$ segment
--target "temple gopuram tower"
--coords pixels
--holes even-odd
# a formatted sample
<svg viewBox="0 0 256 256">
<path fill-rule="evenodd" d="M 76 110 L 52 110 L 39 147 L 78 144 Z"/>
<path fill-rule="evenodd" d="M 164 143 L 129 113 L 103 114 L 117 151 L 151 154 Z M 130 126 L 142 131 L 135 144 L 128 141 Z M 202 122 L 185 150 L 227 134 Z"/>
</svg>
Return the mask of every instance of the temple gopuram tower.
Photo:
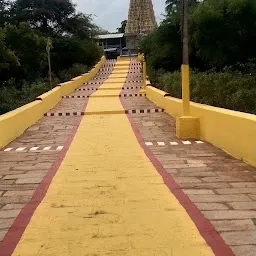
<svg viewBox="0 0 256 256">
<path fill-rule="evenodd" d="M 136 53 L 137 51 L 137 41 L 141 36 L 146 35 L 152 32 L 157 26 L 155 15 L 153 7 L 152 0 L 130 0 L 130 4 L 128 17 L 128 21 L 126 27 L 125 33 L 126 41 L 127 48 L 129 49 L 130 53 Z"/>
</svg>

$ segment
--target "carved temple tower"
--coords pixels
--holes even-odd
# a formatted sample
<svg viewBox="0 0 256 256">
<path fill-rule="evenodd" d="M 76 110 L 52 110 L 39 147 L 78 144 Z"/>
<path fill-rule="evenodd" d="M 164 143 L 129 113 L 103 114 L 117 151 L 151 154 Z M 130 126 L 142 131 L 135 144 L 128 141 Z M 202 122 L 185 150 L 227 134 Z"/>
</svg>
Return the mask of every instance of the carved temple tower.
<svg viewBox="0 0 256 256">
<path fill-rule="evenodd" d="M 127 23 L 125 32 L 126 42 L 127 47 L 131 53 L 136 53 L 137 45 L 136 47 L 137 41 L 141 36 L 146 35 L 153 31 L 157 26 L 155 15 L 153 7 L 152 0 L 130 0 L 130 4 L 128 17 L 128 21 Z"/>
</svg>

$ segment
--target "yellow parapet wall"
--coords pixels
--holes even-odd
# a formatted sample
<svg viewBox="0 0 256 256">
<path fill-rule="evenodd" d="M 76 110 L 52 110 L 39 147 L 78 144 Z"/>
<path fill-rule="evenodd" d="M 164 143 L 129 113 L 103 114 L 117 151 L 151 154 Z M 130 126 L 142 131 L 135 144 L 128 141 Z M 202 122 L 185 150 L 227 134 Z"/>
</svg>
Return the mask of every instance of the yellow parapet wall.
<svg viewBox="0 0 256 256">
<path fill-rule="evenodd" d="M 256 167 L 256 115 L 249 114 L 225 109 L 210 106 L 191 102 L 191 116 L 200 118 L 200 139 L 204 140 L 222 149 L 231 155 L 248 163 Z M 182 101 L 179 99 L 167 96 L 166 93 L 151 86 L 147 86 L 147 97 L 157 105 L 165 109 L 165 112 L 176 118 L 182 116 Z"/>
<path fill-rule="evenodd" d="M 149 100 L 150 100 L 157 105 L 162 108 L 165 108 L 165 98 L 166 92 L 160 90 L 151 86 L 147 86 L 146 89 L 147 96 Z"/>
<path fill-rule="evenodd" d="M 88 82 L 91 78 L 95 76 L 106 60 L 105 57 L 102 57 L 95 67 L 89 72 L 75 78 L 68 82 L 60 84 L 58 86 L 46 93 L 37 97 L 37 99 L 33 102 L 25 105 L 19 108 L 0 116 L 0 149 L 6 145 L 19 136 L 29 127 L 35 123 L 44 116 L 43 115 L 51 109 L 61 100 L 62 96 L 69 94 L 77 88 L 83 83 Z"/>
<path fill-rule="evenodd" d="M 101 59 L 94 68 L 91 69 L 90 72 L 83 74 L 80 76 L 74 78 L 70 81 L 63 83 L 57 85 L 61 87 L 61 96 L 64 96 L 69 94 L 79 87 L 82 84 L 87 82 L 91 79 L 97 74 L 99 70 L 105 62 L 106 61 L 105 57 L 102 57 Z"/>
<path fill-rule="evenodd" d="M 44 113 L 45 113 L 54 107 L 61 99 L 61 88 L 59 87 L 55 87 L 55 88 L 42 95 L 37 98 L 37 100 L 41 100 L 42 104 L 41 105 L 41 109 L 44 115 Z"/>
<path fill-rule="evenodd" d="M 71 80 L 71 81 L 66 82 L 62 83 L 59 84 L 58 87 L 61 88 L 61 97 L 66 95 L 72 92 L 76 89 L 77 83 Z"/>
<path fill-rule="evenodd" d="M 191 112 L 192 116 L 196 116 L 200 118 L 200 137 L 203 139 L 224 150 L 235 157 L 244 161 L 254 166 L 256 166 L 256 121 L 256 117 L 255 115 L 219 108 L 195 103 L 191 103 Z"/>
<path fill-rule="evenodd" d="M 0 148 L 6 145 L 11 141 L 23 133 L 26 129 L 43 116 L 43 105 L 42 101 L 38 100 L 35 101 L 12 111 L 0 116 Z"/>
</svg>

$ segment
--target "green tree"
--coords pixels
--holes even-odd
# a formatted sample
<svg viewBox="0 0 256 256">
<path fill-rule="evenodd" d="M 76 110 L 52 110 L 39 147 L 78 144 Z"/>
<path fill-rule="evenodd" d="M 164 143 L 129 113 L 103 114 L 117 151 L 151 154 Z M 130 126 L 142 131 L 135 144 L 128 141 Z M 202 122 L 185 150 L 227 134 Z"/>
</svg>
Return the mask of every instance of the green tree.
<svg viewBox="0 0 256 256">
<path fill-rule="evenodd" d="M 239 62 L 244 63 L 251 59 L 256 58 L 256 49 L 254 45 L 256 41 L 256 0 L 225 0 L 221 1 L 209 0 L 201 1 L 193 0 L 189 0 L 189 35 L 190 63 L 192 67 L 201 70 L 211 69 L 214 68 L 219 70 L 227 66 L 234 65 Z M 180 1 L 178 0 L 167 0 L 167 8 L 174 10 L 168 12 L 165 19 L 157 30 L 144 41 L 141 50 L 146 52 L 146 56 L 150 57 L 153 66 L 159 69 L 163 68 L 170 71 L 177 69 L 180 65 L 172 60 L 178 60 L 177 56 L 180 54 L 181 45 L 178 39 L 180 35 L 180 15 L 176 8 Z M 165 50 L 169 48 L 173 49 L 171 53 Z M 164 61 L 160 65 L 162 57 L 163 55 Z M 169 69 L 167 64 L 169 62 Z"/>
<path fill-rule="evenodd" d="M 73 64 L 78 63 L 86 65 L 87 67 L 91 67 L 100 57 L 102 54 L 98 46 L 94 42 L 90 41 L 79 40 L 78 38 L 71 38 L 67 36 L 63 37 L 58 37 L 53 39 L 52 62 L 53 71 L 57 73 L 61 72 L 62 70 L 69 69 Z"/>
<path fill-rule="evenodd" d="M 5 41 L 6 38 L 6 34 L 4 29 L 0 28 L 0 79 L 3 81 L 6 76 L 8 72 L 13 67 L 20 66 L 20 63 L 17 56 L 16 57 L 15 52 L 8 48 Z M 1 82 L 0 85 L 1 87 Z"/>
<path fill-rule="evenodd" d="M 75 10 L 75 6 L 71 0 L 9 0 L 0 0 L 0 88 L 0 114 L 25 104 L 34 99 L 40 94 L 50 89 L 48 81 L 48 68 L 46 48 L 47 38 L 51 38 L 53 45 L 51 52 L 53 79 L 54 83 L 71 79 L 72 77 L 87 71 L 91 67 L 101 58 L 102 52 L 92 38 L 100 28 L 92 23 L 91 16 L 80 13 Z"/>
<path fill-rule="evenodd" d="M 256 75 L 255 71 L 256 63 L 256 50 L 255 46 L 256 38 L 256 0 L 208 0 L 200 1 L 188 0 L 189 6 L 189 32 L 190 66 L 192 67 L 191 78 L 191 99 L 196 102 L 252 113 L 256 113 L 255 101 L 256 93 L 255 83 Z M 180 11 L 179 7 L 180 1 L 176 0 L 168 0 L 166 18 L 158 28 L 140 42 L 140 50 L 146 54 L 148 71 L 151 80 L 157 87 L 166 91 L 175 97 L 181 97 L 181 77 L 180 72 L 181 58 Z"/>
<path fill-rule="evenodd" d="M 75 8 L 73 4 L 68 0 L 16 0 L 13 5 L 11 11 L 13 18 L 14 22 L 18 23 L 23 22 L 28 22 L 32 26 L 39 29 L 45 33 L 63 33 L 66 22 L 75 12 Z"/>
<path fill-rule="evenodd" d="M 95 35 L 101 35 L 105 34 L 109 34 L 111 33 L 107 30 L 100 27 L 96 27 L 95 30 Z"/>
<path fill-rule="evenodd" d="M 9 18 L 8 15 L 8 10 L 10 6 L 10 2 L 6 0 L 0 0 L 0 26 L 4 26 L 7 22 Z"/>
<path fill-rule="evenodd" d="M 248 59 L 256 57 L 256 50 L 255 46 L 256 38 L 256 0 L 228 0 L 222 1 L 208 0 L 198 6 L 192 15 L 190 21 L 191 44 L 195 47 L 196 55 L 201 58 L 206 62 L 208 68 L 214 67 L 218 68 L 222 68 L 228 65 L 232 65 L 238 62 L 246 62 Z"/>
<path fill-rule="evenodd" d="M 34 79 L 44 75 L 47 63 L 46 52 L 45 50 L 46 46 L 46 37 L 41 36 L 37 33 L 30 27 L 26 24 L 21 23 L 20 26 L 9 25 L 4 29 L 5 33 L 5 39 L 6 45 L 10 51 L 14 52 L 19 64 L 12 68 L 11 72 L 9 73 L 9 77 L 13 77 L 17 80 L 17 84 L 22 80 L 32 81 Z"/>
<path fill-rule="evenodd" d="M 118 33 L 125 33 L 125 29 L 127 24 L 127 20 L 123 20 L 121 23 L 121 27 L 119 28 L 117 28 Z"/>
<path fill-rule="evenodd" d="M 166 0 L 166 11 L 168 15 L 172 14 L 173 16 L 173 14 L 178 12 L 178 13 L 180 12 L 181 4 L 181 0 Z M 187 0 L 188 2 L 188 7 L 191 8 L 196 6 L 201 2 L 203 1 L 197 0 Z"/>
<path fill-rule="evenodd" d="M 63 27 L 63 32 L 65 32 L 72 36 L 75 36 L 81 39 L 87 39 L 91 37 L 96 34 L 97 26 L 96 26 L 92 23 L 91 16 L 83 14 L 84 13 L 76 13 L 78 14 L 74 14 L 68 18 L 67 18 Z"/>
<path fill-rule="evenodd" d="M 168 21 L 170 22 L 165 22 L 160 25 L 155 31 L 143 39 L 139 43 L 139 47 L 140 51 L 144 53 L 147 60 L 148 68 L 148 73 L 152 80 L 152 82 L 157 82 L 158 76 L 166 71 L 171 71 L 179 69 L 181 62 L 181 44 L 180 27 L 178 22 L 172 22 Z"/>
<path fill-rule="evenodd" d="M 17 0 L 13 5 L 11 11 L 13 18 L 13 23 L 27 22 L 33 27 L 38 29 L 45 34 L 49 35 L 50 34 L 54 36 L 58 35 L 60 36 L 64 34 L 71 36 L 75 36 L 82 39 L 89 38 L 93 34 L 96 27 L 92 22 L 90 15 L 86 15 L 75 10 L 75 5 L 69 0 Z"/>
</svg>

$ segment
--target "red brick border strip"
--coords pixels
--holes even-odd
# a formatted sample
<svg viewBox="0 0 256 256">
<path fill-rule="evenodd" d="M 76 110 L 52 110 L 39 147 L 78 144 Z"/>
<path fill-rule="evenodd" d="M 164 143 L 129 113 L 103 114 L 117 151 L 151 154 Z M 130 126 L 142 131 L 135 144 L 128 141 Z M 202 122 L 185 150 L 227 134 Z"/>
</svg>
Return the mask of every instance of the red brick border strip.
<svg viewBox="0 0 256 256">
<path fill-rule="evenodd" d="M 137 75 L 129 74 L 127 75 L 125 76 L 127 77 L 121 76 L 123 77 L 119 76 L 121 77 L 114 77 L 115 79 L 118 78 L 116 79 L 121 78 L 125 78 L 129 79 L 127 78 L 131 79 L 135 79 L 139 80 L 141 78 L 142 80 L 142 76 L 141 75 Z"/>
<path fill-rule="evenodd" d="M 146 96 L 146 94 L 120 94 L 119 97 L 141 97 Z"/>
<path fill-rule="evenodd" d="M 137 80 L 135 81 L 131 80 L 127 80 L 127 77 L 125 83 L 141 83 L 144 81 L 142 80 Z M 115 82 L 110 82 L 107 80 L 106 79 L 105 84 L 116 84 L 116 83 L 120 84 L 121 83 L 117 81 Z"/>
<path fill-rule="evenodd" d="M 99 81 L 101 82 L 92 82 L 84 83 L 84 85 L 102 85 L 103 83 L 103 81 Z"/>
<path fill-rule="evenodd" d="M 137 114 L 152 113 L 159 113 L 164 112 L 164 109 L 156 108 L 154 109 L 139 109 L 125 110 L 125 114 Z"/>
<path fill-rule="evenodd" d="M 137 83 L 142 84 L 143 81 L 133 81 L 127 80 L 126 79 L 125 84 L 130 84 L 133 83 L 131 84 Z"/>
<path fill-rule="evenodd" d="M 89 90 L 93 91 L 97 91 L 99 89 L 97 88 L 79 88 L 75 90 L 78 91 L 91 91 Z"/>
<path fill-rule="evenodd" d="M 165 184 L 180 203 L 188 213 L 190 217 L 195 224 L 200 233 L 207 243 L 212 249 L 216 256 L 235 256 L 235 255 L 229 246 L 225 242 L 218 232 L 216 231 L 214 227 L 209 220 L 205 218 L 203 214 L 189 198 L 175 181 L 170 174 L 166 172 L 162 165 L 155 156 L 145 144 L 141 134 L 130 116 L 127 113 L 127 117 L 130 123 L 134 133 L 140 145 L 143 149 L 146 155 L 152 163 L 158 172 L 162 177 Z M 120 100 L 122 105 L 124 106 L 122 101 Z"/>
<path fill-rule="evenodd" d="M 106 80 L 108 78 L 106 77 L 96 77 L 92 78 L 92 80 Z"/>
<path fill-rule="evenodd" d="M 85 112 L 47 112 L 49 113 L 45 113 L 44 116 L 50 117 L 63 116 L 84 116 L 85 114 Z"/>
<path fill-rule="evenodd" d="M 140 89 L 144 87 L 142 86 L 132 86 L 130 87 L 122 87 L 122 90 L 137 89 Z"/>
<path fill-rule="evenodd" d="M 137 74 L 138 76 L 142 76 L 141 73 L 141 72 L 134 71 L 130 71 L 129 70 L 128 75 L 132 74 L 130 75 Z M 114 73 L 117 74 L 125 74 L 123 73 L 119 72 L 121 73 Z"/>
<path fill-rule="evenodd" d="M 89 98 L 93 96 L 87 95 L 68 95 L 66 96 L 61 97 L 65 99 L 74 98 Z M 146 94 L 120 94 L 119 97 L 141 97 L 146 96 Z M 104 96 L 105 95 L 101 96 L 104 97 Z M 117 95 L 112 95 L 115 96 Z"/>
<path fill-rule="evenodd" d="M 96 91 L 100 89 L 98 88 L 77 88 L 76 91 L 88 91 L 92 90 L 90 91 Z M 133 86 L 129 87 L 123 87 L 120 89 L 124 90 L 135 89 L 140 89 L 144 87 L 142 86 Z M 84 84 L 87 85 L 97 85 L 95 84 Z"/>
<path fill-rule="evenodd" d="M 88 98 L 91 96 L 87 95 L 70 95 L 72 96 L 68 95 L 66 96 L 61 97 L 64 99 L 77 98 Z"/>
<path fill-rule="evenodd" d="M 151 109 L 135 109 L 125 110 L 125 114 L 136 114 L 153 113 L 159 113 L 164 112 L 164 109 L 158 108 L 155 108 Z M 47 112 L 49 113 L 45 113 L 44 116 L 51 117 L 68 116 L 82 116 L 86 115 L 86 112 Z M 122 113 L 122 110 L 120 110 L 120 113 L 117 111 L 115 114 L 119 114 Z M 108 110 L 107 112 L 106 110 L 105 114 L 108 114 Z M 109 112 L 109 113 L 114 114 L 112 111 Z M 94 113 L 97 114 L 97 112 Z M 99 113 L 101 113 L 100 111 Z"/>
</svg>

